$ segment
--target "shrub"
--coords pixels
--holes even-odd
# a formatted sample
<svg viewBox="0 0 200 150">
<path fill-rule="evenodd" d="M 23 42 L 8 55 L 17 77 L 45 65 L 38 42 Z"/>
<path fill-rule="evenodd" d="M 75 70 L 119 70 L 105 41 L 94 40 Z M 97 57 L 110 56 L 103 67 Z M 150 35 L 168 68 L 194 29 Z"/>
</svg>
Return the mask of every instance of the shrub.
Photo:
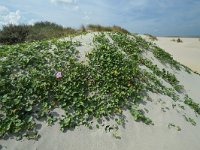
<svg viewBox="0 0 200 150">
<path fill-rule="evenodd" d="M 95 25 L 91 24 L 86 27 L 83 24 L 78 30 L 68 27 L 67 28 L 52 22 L 44 21 L 46 22 L 37 22 L 33 25 L 12 25 L 4 26 L 2 30 L 0 32 L 0 43 L 5 44 L 10 44 L 21 43 L 27 41 L 31 41 L 47 39 L 58 38 L 73 34 L 90 31 L 92 32 L 96 31 L 101 32 L 105 31 L 112 32 L 112 31 L 116 32 L 129 33 L 127 30 L 122 28 L 118 26 L 107 26 Z"/>
<path fill-rule="evenodd" d="M 76 33 L 77 32 L 75 29 L 71 28 L 65 28 L 62 26 L 58 25 L 54 23 L 48 22 L 38 22 L 33 25 L 12 25 L 12 24 L 5 26 L 3 26 L 3 28 L 0 32 L 0 43 L 5 44 L 10 44 L 21 43 L 26 41 L 30 41 L 48 39 L 57 38 L 62 37 L 67 35 Z"/>
<path fill-rule="evenodd" d="M 182 43 L 183 42 L 179 37 L 177 40 L 177 43 Z"/>
<path fill-rule="evenodd" d="M 99 31 L 100 32 L 104 31 L 113 32 L 111 31 L 124 33 L 129 33 L 129 31 L 121 27 L 115 25 L 111 27 L 112 26 L 104 26 L 91 24 L 87 26 L 87 29 L 91 31 Z"/>
<path fill-rule="evenodd" d="M 103 26 L 99 25 L 89 24 L 87 27 L 88 30 L 93 31 L 100 31 L 98 32 L 105 31 L 112 31 L 112 28 L 110 27 Z"/>
<path fill-rule="evenodd" d="M 61 26 L 54 23 L 48 22 L 38 22 L 36 23 L 32 26 L 30 28 L 30 33 L 27 37 L 27 41 L 39 40 L 46 39 L 57 38 L 68 35 L 69 34 L 77 33 L 76 32 L 76 30 L 71 28 L 65 28 Z"/>
<path fill-rule="evenodd" d="M 3 28 L 0 32 L 0 43 L 7 44 L 13 44 L 18 43 L 25 42 L 26 38 L 30 31 L 29 26 L 25 25 L 15 25 L 11 24 L 7 26 L 3 26 Z"/>
<path fill-rule="evenodd" d="M 34 27 L 38 28 L 42 28 L 47 27 L 57 29 L 63 29 L 63 27 L 62 26 L 55 23 L 50 22 L 46 21 L 44 22 L 36 22 L 34 25 Z"/>
<path fill-rule="evenodd" d="M 86 29 L 84 25 L 82 25 L 80 30 L 82 31 L 80 32 L 86 32 Z"/>
</svg>

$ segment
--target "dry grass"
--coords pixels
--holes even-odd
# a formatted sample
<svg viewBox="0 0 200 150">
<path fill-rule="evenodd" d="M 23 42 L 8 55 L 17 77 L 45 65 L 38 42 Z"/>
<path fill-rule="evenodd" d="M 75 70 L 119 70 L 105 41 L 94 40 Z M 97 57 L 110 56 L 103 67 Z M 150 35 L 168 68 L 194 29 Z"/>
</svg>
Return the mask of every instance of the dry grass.
<svg viewBox="0 0 200 150">
<path fill-rule="evenodd" d="M 113 32 L 114 31 L 115 32 L 130 33 L 129 31 L 121 27 L 115 25 L 113 26 L 104 26 L 91 24 L 89 25 L 85 28 L 89 31 L 93 31 L 104 32 L 104 31 Z"/>
</svg>

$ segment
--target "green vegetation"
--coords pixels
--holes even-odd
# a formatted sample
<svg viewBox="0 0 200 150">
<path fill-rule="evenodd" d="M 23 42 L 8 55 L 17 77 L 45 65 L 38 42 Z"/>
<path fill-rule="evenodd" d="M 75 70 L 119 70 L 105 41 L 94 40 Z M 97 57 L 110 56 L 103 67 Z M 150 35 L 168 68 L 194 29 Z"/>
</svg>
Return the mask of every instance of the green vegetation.
<svg viewBox="0 0 200 150">
<path fill-rule="evenodd" d="M 130 112 L 134 118 L 136 120 L 134 121 L 139 121 L 143 122 L 148 125 L 152 124 L 153 125 L 154 125 L 151 119 L 145 116 L 143 111 L 139 110 L 136 110 L 138 109 L 133 107 L 130 111 Z"/>
<path fill-rule="evenodd" d="M 176 126 L 175 124 L 171 123 L 169 123 L 168 126 L 169 129 L 173 128 L 171 127 L 176 128 L 177 131 L 181 131 L 181 130 L 180 126 Z"/>
<path fill-rule="evenodd" d="M 71 35 L 76 33 L 78 32 L 74 29 L 69 27 L 67 28 L 64 27 L 56 24 L 55 23 L 47 22 L 38 22 L 33 25 L 29 26 L 30 33 L 29 34 L 26 39 L 26 41 L 31 41 L 38 40 L 49 39 L 63 37 L 69 35 Z"/>
<path fill-rule="evenodd" d="M 156 46 L 152 49 L 154 50 L 152 51 L 155 57 L 158 59 L 164 64 L 168 63 L 170 65 L 178 70 L 180 70 L 180 64 L 176 61 L 174 60 L 172 56 L 168 53 L 166 52 L 162 49 Z"/>
<path fill-rule="evenodd" d="M 21 43 L 24 42 L 29 34 L 30 31 L 28 26 L 26 25 L 10 25 L 6 26 L 3 26 L 3 28 L 0 32 L 0 43 L 7 44 Z"/>
<path fill-rule="evenodd" d="M 5 26 L 4 25 L 1 31 L 0 29 L 0 43 L 3 44 L 13 44 L 27 42 L 38 40 L 42 40 L 49 39 L 58 38 L 70 35 L 78 34 L 83 33 L 90 31 L 90 32 L 94 32 L 99 31 L 97 32 L 107 31 L 116 32 L 129 33 L 126 29 L 120 28 L 122 27 L 116 26 L 109 27 L 98 25 L 92 25 L 92 24 L 85 27 L 83 24 L 80 28 L 81 29 L 75 29 L 68 27 L 64 27 L 60 25 L 45 21 L 47 22 L 37 22 L 33 25 L 12 25 L 12 24 Z"/>
<path fill-rule="evenodd" d="M 46 41 L 21 44 L 10 46 L 2 46 L 1 49 L 1 60 L 0 76 L 1 74 L 0 83 L 2 90 L 0 91 L 1 99 L 0 104 L 1 108 L 0 129 L 0 137 L 10 134 L 17 136 L 22 134 L 28 138 L 33 136 L 38 137 L 36 128 L 36 120 L 45 120 L 50 125 L 58 119 L 62 130 L 75 127 L 82 124 L 91 127 L 89 122 L 93 117 L 100 119 L 104 116 L 109 116 L 113 114 L 120 115 L 125 108 L 130 108 L 143 98 L 142 93 L 143 88 L 141 83 L 138 81 L 140 74 L 137 56 L 135 56 L 129 59 L 125 59 L 125 55 L 116 49 L 118 48 L 109 43 L 103 34 L 101 36 L 97 36 L 94 40 L 96 47 L 88 56 L 89 64 L 85 65 L 77 61 L 78 53 L 75 49 L 75 45 L 79 47 L 80 43 L 74 43 L 70 41 L 63 42 L 55 40 L 53 41 Z M 56 107 L 65 110 L 65 116 L 55 119 L 51 114 Z M 56 79 L 55 73 L 59 71 L 63 73 L 61 80 Z M 142 121 L 147 120 L 143 116 Z"/>
<path fill-rule="evenodd" d="M 196 122 L 194 121 L 195 120 L 189 117 L 185 117 L 187 116 L 183 115 L 186 121 L 189 122 L 194 126 L 196 126 Z"/>
<path fill-rule="evenodd" d="M 176 41 L 176 39 L 172 39 L 171 41 L 179 43 L 180 43 L 184 42 L 179 38 L 178 37 Z"/>
<path fill-rule="evenodd" d="M 127 56 L 126 57 L 130 58 L 136 61 L 138 65 L 145 65 L 145 66 L 153 71 L 153 73 L 147 72 L 146 70 L 142 70 L 140 73 L 141 75 L 139 80 L 144 82 L 143 87 L 145 87 L 145 90 L 147 90 L 151 91 L 155 93 L 161 93 L 168 96 L 173 98 L 175 101 L 178 100 L 178 95 L 175 94 L 174 89 L 166 88 L 160 81 L 160 80 L 157 76 L 161 77 L 168 82 L 178 90 L 176 86 L 180 86 L 178 85 L 179 81 L 176 79 L 177 78 L 164 70 L 162 71 L 150 61 L 142 57 L 143 48 L 144 49 L 148 49 L 149 45 L 151 45 L 151 44 L 147 42 L 140 37 L 135 36 L 136 38 L 134 42 L 134 40 L 129 38 L 130 37 L 126 35 L 121 33 L 117 33 L 113 34 L 110 34 L 111 37 L 116 43 L 119 48 L 123 49 Z"/>
<path fill-rule="evenodd" d="M 199 74 L 197 71 L 194 71 L 194 73 L 200 76 L 200 72 Z"/>
<path fill-rule="evenodd" d="M 200 115 L 200 108 L 199 104 L 194 102 L 190 97 L 189 98 L 187 94 L 185 97 L 185 99 L 184 103 L 191 107 L 196 113 Z"/>
<path fill-rule="evenodd" d="M 175 76 L 175 75 L 172 74 L 164 69 L 164 67 L 161 71 L 157 66 L 158 65 L 154 65 L 150 60 L 146 59 L 142 58 L 144 59 L 141 59 L 141 63 L 153 71 L 153 73 L 165 80 L 165 81 L 169 83 L 173 86 L 176 91 L 180 92 L 184 89 L 182 85 L 179 85 L 179 81 L 178 80 Z"/>
<path fill-rule="evenodd" d="M 0 29 L 0 43 L 5 44 L 11 44 L 22 43 L 27 41 L 31 41 L 47 39 L 57 38 L 69 35 L 74 34 L 77 32 L 75 29 L 69 28 L 65 28 L 61 26 L 54 23 L 46 22 L 38 22 L 33 25 L 12 25 L 12 24 L 5 26 L 4 25 L 1 31 Z"/>
<path fill-rule="evenodd" d="M 104 26 L 98 25 L 91 24 L 87 25 L 86 29 L 92 31 L 96 31 L 101 32 L 105 31 L 110 32 L 116 32 L 127 33 L 131 33 L 129 31 L 120 27 L 115 25 L 111 27 L 112 26 Z"/>
<path fill-rule="evenodd" d="M 115 137 L 117 139 L 121 139 L 121 138 L 120 134 L 116 131 L 113 133 L 113 137 Z"/>
<path fill-rule="evenodd" d="M 0 92 L 0 108 L 1 106 L 0 115 L 1 113 L 0 122 L 0 137 L 8 133 L 18 135 L 23 131 L 27 131 L 24 136 L 33 135 L 37 135 L 35 127 L 36 126 L 35 119 L 45 118 L 50 117 L 50 111 L 56 107 L 60 106 L 60 107 L 64 108 L 66 104 L 70 104 L 71 96 L 73 99 L 80 98 L 86 88 L 82 85 L 85 79 L 84 77 L 81 77 L 82 81 L 77 79 L 84 74 L 76 74 L 84 68 L 77 63 L 75 57 L 77 52 L 74 47 L 77 44 L 70 41 L 65 42 L 53 41 L 45 41 L 41 42 L 36 42 L 11 46 L 2 46 L 0 51 L 1 55 L 4 60 L 0 62 L 0 84 L 2 88 Z M 65 73 L 61 83 L 55 78 L 56 71 L 61 71 L 65 69 Z M 72 88 L 65 85 L 71 85 L 73 84 L 77 85 Z M 51 123 L 52 121 L 48 118 L 48 122 Z"/>
<path fill-rule="evenodd" d="M 177 40 L 177 43 L 182 43 L 183 42 L 179 37 Z"/>
<path fill-rule="evenodd" d="M 94 118 L 98 120 L 105 118 L 115 120 L 116 124 L 121 125 L 125 123 L 123 116 L 123 110 L 129 110 L 135 120 L 142 122 L 148 125 L 153 125 L 153 121 L 147 117 L 144 111 L 139 107 L 142 103 L 146 95 L 147 97 L 149 91 L 166 95 L 170 97 L 176 101 L 180 98 L 176 91 L 182 90 L 183 88 L 175 76 L 164 69 L 160 70 L 157 66 L 152 64 L 153 63 L 141 55 L 151 44 L 145 41 L 141 37 L 130 38 L 130 35 L 118 32 L 114 33 L 100 33 L 93 38 L 94 48 L 87 56 L 88 63 L 82 63 L 78 60 L 79 52 L 75 49 L 82 43 L 69 41 L 51 40 L 41 41 L 12 45 L 7 45 L 1 46 L 0 53 L 1 58 L 0 65 L 0 86 L 2 87 L 0 91 L 0 138 L 10 134 L 18 137 L 25 137 L 29 139 L 39 139 L 36 127 L 37 121 L 45 121 L 50 125 L 54 124 L 57 120 L 60 124 L 61 131 L 81 125 L 92 128 L 92 121 Z M 171 62 L 172 57 L 162 50 L 154 54 L 167 62 Z M 60 118 L 53 115 L 55 108 L 61 109 L 65 112 Z M 164 79 L 168 83 L 172 85 L 172 89 L 164 86 L 160 79 Z M 151 70 L 150 72 L 140 67 L 145 66 Z M 55 76 L 58 72 L 63 75 L 58 78 Z M 114 43 L 109 42 L 108 34 Z M 95 126 L 100 129 L 101 122 Z M 121 137 L 113 133 L 116 138 Z M 107 131 L 112 129 L 106 126 Z M 177 127 L 178 132 L 180 127 Z"/>
</svg>

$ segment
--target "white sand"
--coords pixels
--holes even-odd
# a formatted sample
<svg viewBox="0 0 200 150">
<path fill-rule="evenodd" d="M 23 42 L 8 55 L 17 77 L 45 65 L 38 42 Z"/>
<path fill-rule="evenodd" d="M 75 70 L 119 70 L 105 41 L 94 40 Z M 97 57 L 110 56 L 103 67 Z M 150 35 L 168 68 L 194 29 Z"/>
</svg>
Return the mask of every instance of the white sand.
<svg viewBox="0 0 200 150">
<path fill-rule="evenodd" d="M 153 121 L 155 125 L 145 125 L 144 123 L 136 122 L 134 121 L 132 116 L 127 112 L 124 113 L 126 117 L 126 124 L 125 128 L 121 127 L 118 131 L 122 139 L 115 139 L 112 135 L 112 133 L 107 133 L 102 126 L 99 130 L 95 128 L 91 130 L 83 126 L 78 127 L 73 131 L 67 131 L 66 133 L 62 133 L 59 129 L 59 125 L 57 124 L 49 128 L 44 122 L 39 132 L 41 134 L 41 138 L 37 141 L 23 139 L 23 141 L 17 141 L 14 139 L 0 140 L 0 145 L 3 145 L 0 149 L 5 150 L 199 150 L 200 148 L 200 117 L 195 115 L 194 111 L 180 101 L 181 102 L 176 102 L 177 106 L 173 109 L 171 104 L 175 103 L 172 99 L 166 96 L 149 93 L 150 99 L 145 101 L 147 102 L 145 106 L 150 111 L 147 114 Z M 193 73 L 189 74 L 184 71 L 176 72 L 169 67 L 164 66 L 157 60 L 151 55 L 147 55 L 147 57 L 153 57 L 153 62 L 157 64 L 160 68 L 164 68 L 175 74 L 185 88 L 189 96 L 196 102 L 200 103 L 200 95 L 199 91 L 200 81 L 200 76 Z M 196 121 L 197 125 L 195 127 L 188 122 L 186 122 L 183 116 L 184 114 L 188 117 L 192 118 Z M 177 131 L 177 129 L 172 127 L 170 130 L 168 127 L 169 122 L 181 127 L 181 131 Z M 160 38 L 159 43 L 165 43 L 166 39 Z M 185 110 L 181 109 L 178 105 L 179 103 L 185 107 Z M 186 42 L 178 44 L 171 42 L 178 47 Z M 110 123 L 105 122 L 105 126 Z M 84 43 L 87 40 L 83 40 Z M 168 42 L 171 43 L 170 39 Z M 84 37 L 80 39 L 85 39 Z M 166 45 L 166 47 L 170 45 Z M 85 44 L 82 45 L 86 46 Z"/>
<path fill-rule="evenodd" d="M 179 43 L 172 41 L 172 39 L 176 39 L 178 38 L 168 37 L 158 37 L 158 41 L 155 41 L 156 44 L 160 47 L 164 49 L 172 55 L 173 55 L 174 59 L 187 66 L 191 68 L 191 69 L 200 73 L 200 42 L 199 38 L 182 38 L 180 39 L 184 42 L 180 43 Z"/>
</svg>

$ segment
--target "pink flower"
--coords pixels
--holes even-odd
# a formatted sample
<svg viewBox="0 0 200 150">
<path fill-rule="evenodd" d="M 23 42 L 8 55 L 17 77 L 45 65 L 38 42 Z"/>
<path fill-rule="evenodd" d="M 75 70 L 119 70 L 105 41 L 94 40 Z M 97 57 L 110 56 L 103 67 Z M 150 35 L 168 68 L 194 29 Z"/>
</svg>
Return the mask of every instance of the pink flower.
<svg viewBox="0 0 200 150">
<path fill-rule="evenodd" d="M 56 74 L 56 78 L 59 79 L 62 77 L 62 73 L 61 72 L 57 72 Z"/>
</svg>

